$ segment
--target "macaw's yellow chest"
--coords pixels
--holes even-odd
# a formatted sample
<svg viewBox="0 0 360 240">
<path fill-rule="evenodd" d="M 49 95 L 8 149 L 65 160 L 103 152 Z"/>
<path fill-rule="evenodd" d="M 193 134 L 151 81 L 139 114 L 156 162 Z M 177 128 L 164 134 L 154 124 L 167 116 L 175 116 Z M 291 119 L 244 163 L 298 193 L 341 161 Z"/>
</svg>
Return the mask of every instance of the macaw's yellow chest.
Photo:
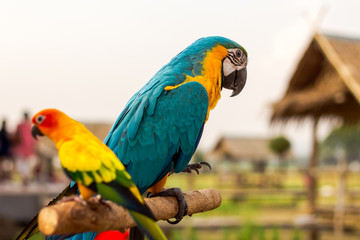
<svg viewBox="0 0 360 240">
<path fill-rule="evenodd" d="M 187 75 L 184 82 L 176 86 L 169 86 L 164 89 L 167 90 L 171 90 L 179 86 L 188 82 L 195 81 L 201 83 L 207 91 L 209 99 L 209 103 L 206 121 L 208 119 L 210 110 L 214 108 L 221 97 L 221 89 L 222 67 L 222 63 L 223 59 L 227 56 L 228 52 L 226 48 L 220 45 L 218 45 L 207 52 L 205 57 L 202 63 L 203 67 L 200 75 L 191 76 Z"/>
</svg>

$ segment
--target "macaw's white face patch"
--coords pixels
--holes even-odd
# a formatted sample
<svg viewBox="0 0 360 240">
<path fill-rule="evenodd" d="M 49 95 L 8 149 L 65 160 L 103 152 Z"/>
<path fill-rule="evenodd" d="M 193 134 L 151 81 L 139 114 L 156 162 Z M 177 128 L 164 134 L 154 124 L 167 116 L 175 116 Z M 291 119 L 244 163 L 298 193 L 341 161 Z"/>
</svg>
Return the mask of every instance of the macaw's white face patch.
<svg viewBox="0 0 360 240">
<path fill-rule="evenodd" d="M 228 54 L 224 60 L 223 59 L 223 64 L 222 68 L 223 72 L 222 81 L 222 87 L 229 89 L 234 91 L 231 96 L 235 96 L 239 94 L 242 90 L 245 85 L 247 76 L 247 68 L 246 70 L 247 62 L 247 56 L 243 50 L 235 48 L 236 49 L 228 49 Z"/>
<path fill-rule="evenodd" d="M 247 65 L 247 57 L 245 53 L 240 49 L 234 48 L 236 49 L 228 49 L 228 56 L 224 59 L 223 64 L 223 72 L 224 76 L 228 76 L 230 74 L 235 70 L 238 71 L 246 67 Z"/>
</svg>

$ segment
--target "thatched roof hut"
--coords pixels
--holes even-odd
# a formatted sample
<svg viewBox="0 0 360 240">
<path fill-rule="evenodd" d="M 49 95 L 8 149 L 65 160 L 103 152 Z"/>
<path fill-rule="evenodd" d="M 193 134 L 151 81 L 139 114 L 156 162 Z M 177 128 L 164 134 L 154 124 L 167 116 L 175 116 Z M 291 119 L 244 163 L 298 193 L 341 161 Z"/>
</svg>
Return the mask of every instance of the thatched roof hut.
<svg viewBox="0 0 360 240">
<path fill-rule="evenodd" d="M 251 167 L 254 172 L 264 173 L 265 172 L 268 161 L 275 158 L 274 154 L 270 150 L 268 146 L 268 139 L 264 138 L 242 137 L 221 137 L 207 157 L 212 161 L 216 162 L 230 162 L 238 164 L 240 163 L 244 166 Z"/>
<path fill-rule="evenodd" d="M 290 120 L 301 120 L 306 118 L 313 121 L 312 140 L 312 152 L 308 162 L 307 170 L 308 188 L 308 204 L 310 213 L 315 213 L 317 190 L 317 164 L 318 152 L 317 129 L 318 123 L 321 118 L 338 118 L 345 123 L 360 121 L 360 39 L 355 39 L 318 34 L 315 34 L 310 44 L 306 50 L 289 82 L 288 87 L 282 99 L 277 102 L 273 105 L 273 112 L 271 118 L 271 123 L 282 122 L 287 122 Z"/>
<path fill-rule="evenodd" d="M 336 117 L 345 122 L 351 122 L 360 120 L 360 39 L 355 39 L 326 35 L 316 34 L 306 50 L 289 82 L 288 87 L 282 99 L 277 102 L 273 105 L 272 122 L 286 122 L 292 119 L 297 120 L 310 117 L 316 119 L 323 117 Z"/>
<path fill-rule="evenodd" d="M 238 137 L 224 136 L 219 139 L 213 149 L 208 153 L 207 158 L 214 162 L 230 162 L 237 165 L 240 164 L 245 168 L 250 166 L 254 172 L 264 173 L 269 162 L 272 161 L 278 161 L 279 157 L 274 153 L 271 150 L 269 146 L 269 138 L 253 137 Z M 286 164 L 288 161 L 293 159 L 293 156 L 291 150 L 288 150 L 282 158 L 282 162 L 277 164 Z"/>
<path fill-rule="evenodd" d="M 264 161 L 274 158 L 274 154 L 270 150 L 268 146 L 268 139 L 264 138 L 236 137 L 221 137 L 218 141 L 213 149 L 210 154 L 214 156 L 218 159 L 224 159 L 229 160 L 234 162 L 243 161 Z"/>
</svg>

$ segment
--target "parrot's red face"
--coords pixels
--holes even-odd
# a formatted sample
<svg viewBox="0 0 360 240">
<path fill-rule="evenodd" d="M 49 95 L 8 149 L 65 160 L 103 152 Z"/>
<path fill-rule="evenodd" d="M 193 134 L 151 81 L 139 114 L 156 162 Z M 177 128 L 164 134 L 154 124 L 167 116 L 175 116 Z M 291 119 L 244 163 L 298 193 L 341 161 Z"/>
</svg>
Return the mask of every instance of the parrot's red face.
<svg viewBox="0 0 360 240">
<path fill-rule="evenodd" d="M 58 125 L 58 120 L 61 116 L 61 112 L 55 109 L 46 109 L 39 112 L 33 116 L 32 121 L 34 125 L 32 129 L 32 134 L 35 138 L 38 136 L 45 136 L 43 135 L 49 136 L 49 135 Z"/>
</svg>

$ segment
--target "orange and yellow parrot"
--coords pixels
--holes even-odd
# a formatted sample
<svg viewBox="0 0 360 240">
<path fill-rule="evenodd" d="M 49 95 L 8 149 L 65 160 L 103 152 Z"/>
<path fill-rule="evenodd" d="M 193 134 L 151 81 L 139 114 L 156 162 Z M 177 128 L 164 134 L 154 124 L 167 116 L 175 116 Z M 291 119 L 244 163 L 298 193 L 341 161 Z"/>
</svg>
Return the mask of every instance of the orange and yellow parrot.
<svg viewBox="0 0 360 240">
<path fill-rule="evenodd" d="M 35 137 L 44 135 L 50 138 L 54 142 L 59 153 L 60 163 L 66 174 L 69 177 L 77 183 L 80 195 L 82 199 L 87 200 L 97 193 L 103 197 L 127 208 L 134 220 L 150 239 L 166 239 L 164 234 L 155 222 L 155 218 L 150 210 L 145 204 L 138 189 L 127 172 L 124 166 L 111 149 L 110 149 L 91 133 L 85 126 L 71 118 L 59 110 L 53 109 L 45 109 L 34 115 L 32 119 L 33 125 L 32 132 Z"/>
</svg>

